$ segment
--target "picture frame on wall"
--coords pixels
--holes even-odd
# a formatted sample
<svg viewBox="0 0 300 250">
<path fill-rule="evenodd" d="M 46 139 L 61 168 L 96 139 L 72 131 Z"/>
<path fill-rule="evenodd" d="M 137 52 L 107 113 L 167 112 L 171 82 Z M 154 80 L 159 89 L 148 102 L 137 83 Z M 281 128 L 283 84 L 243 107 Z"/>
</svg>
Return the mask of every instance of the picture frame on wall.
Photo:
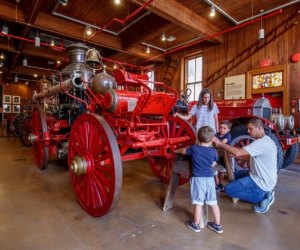
<svg viewBox="0 0 300 250">
<path fill-rule="evenodd" d="M 20 105 L 13 105 L 13 113 L 20 113 Z"/>
<path fill-rule="evenodd" d="M 13 96 L 13 104 L 20 104 L 21 100 L 20 96 Z"/>
<path fill-rule="evenodd" d="M 9 104 L 3 104 L 3 113 L 11 113 L 11 105 Z"/>
<path fill-rule="evenodd" d="M 11 103 L 11 95 L 3 95 L 3 103 Z"/>
</svg>

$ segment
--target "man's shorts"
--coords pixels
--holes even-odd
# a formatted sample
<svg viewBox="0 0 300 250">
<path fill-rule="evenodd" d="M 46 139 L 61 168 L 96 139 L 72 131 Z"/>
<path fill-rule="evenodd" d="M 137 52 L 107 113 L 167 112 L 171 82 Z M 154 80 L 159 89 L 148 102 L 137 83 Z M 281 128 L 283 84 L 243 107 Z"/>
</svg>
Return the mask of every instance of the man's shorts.
<svg viewBox="0 0 300 250">
<path fill-rule="evenodd" d="M 217 205 L 217 202 L 215 184 L 214 177 L 192 177 L 190 180 L 191 190 L 191 194 L 192 204 L 201 205 L 207 204 L 208 205 Z"/>
</svg>

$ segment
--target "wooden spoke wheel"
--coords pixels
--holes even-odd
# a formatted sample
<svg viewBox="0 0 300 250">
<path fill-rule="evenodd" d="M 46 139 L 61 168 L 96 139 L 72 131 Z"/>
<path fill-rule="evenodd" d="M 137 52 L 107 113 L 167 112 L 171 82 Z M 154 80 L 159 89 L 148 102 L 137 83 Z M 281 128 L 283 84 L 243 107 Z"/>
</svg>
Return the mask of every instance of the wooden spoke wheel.
<svg viewBox="0 0 300 250">
<path fill-rule="evenodd" d="M 24 146 L 28 147 L 32 146 L 32 142 L 30 141 L 29 136 L 30 135 L 32 130 L 31 117 L 25 117 L 21 122 L 20 130 L 20 134 L 19 136 L 21 141 Z"/>
<path fill-rule="evenodd" d="M 168 121 L 167 126 L 161 126 L 160 131 L 157 137 L 160 138 L 169 138 L 169 139 L 182 137 L 184 136 L 188 136 L 191 138 L 184 142 L 180 143 L 176 145 L 177 149 L 183 148 L 195 144 L 196 136 L 194 128 L 186 121 L 178 117 L 169 116 L 166 121 Z M 169 183 L 171 177 L 174 160 L 175 155 L 173 151 L 172 146 L 170 146 L 169 152 L 171 155 L 171 157 L 160 157 L 154 156 L 148 157 L 148 161 L 153 172 L 160 180 L 161 182 L 165 183 Z M 187 182 L 189 179 L 184 176 L 180 176 L 179 183 L 181 185 Z"/>
<path fill-rule="evenodd" d="M 41 107 L 37 106 L 36 106 L 33 111 L 32 116 L 32 132 L 31 136 L 33 144 L 34 157 L 35 161 L 36 164 L 39 169 L 43 170 L 47 168 L 48 159 L 49 155 L 49 147 L 46 141 L 47 140 L 46 136 L 48 136 L 48 131 L 45 112 L 43 111 Z"/>
<path fill-rule="evenodd" d="M 122 164 L 118 145 L 114 133 L 104 118 L 96 114 L 83 114 L 77 118 L 72 126 L 69 144 L 68 158 L 69 164 L 69 171 L 71 179 L 78 201 L 86 212 L 93 216 L 102 216 L 114 208 L 118 201 L 121 190 L 122 182 Z"/>
</svg>

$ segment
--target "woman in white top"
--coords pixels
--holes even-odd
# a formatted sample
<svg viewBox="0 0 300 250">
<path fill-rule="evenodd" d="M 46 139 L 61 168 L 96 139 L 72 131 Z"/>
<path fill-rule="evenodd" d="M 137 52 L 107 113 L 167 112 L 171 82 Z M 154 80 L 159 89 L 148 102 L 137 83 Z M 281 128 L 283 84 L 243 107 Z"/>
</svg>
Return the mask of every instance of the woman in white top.
<svg viewBox="0 0 300 250">
<path fill-rule="evenodd" d="M 202 89 L 201 93 L 199 95 L 198 103 L 193 106 L 188 115 L 185 116 L 178 113 L 176 113 L 173 115 L 189 121 L 194 115 L 196 119 L 196 130 L 198 133 L 198 129 L 203 126 L 209 126 L 213 129 L 215 133 L 219 131 L 219 127 L 218 116 L 219 110 L 216 104 L 214 103 L 213 98 L 209 89 Z"/>
</svg>

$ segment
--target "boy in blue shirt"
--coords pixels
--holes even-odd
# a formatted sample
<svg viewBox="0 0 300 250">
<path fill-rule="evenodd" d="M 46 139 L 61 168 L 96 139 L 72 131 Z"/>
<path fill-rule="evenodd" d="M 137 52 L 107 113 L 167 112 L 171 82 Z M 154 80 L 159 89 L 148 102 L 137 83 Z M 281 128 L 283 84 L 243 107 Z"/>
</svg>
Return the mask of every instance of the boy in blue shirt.
<svg viewBox="0 0 300 250">
<path fill-rule="evenodd" d="M 232 124 L 230 121 L 226 120 L 222 120 L 220 123 L 219 127 L 219 131 L 215 136 L 223 143 L 230 145 L 231 141 L 231 136 L 230 131 Z M 224 154 L 223 149 L 219 148 L 218 151 L 219 160 L 220 161 L 216 162 L 224 167 L 219 170 L 220 171 L 216 171 L 215 175 L 216 191 L 218 192 L 224 189 L 223 182 L 224 172 L 226 172 L 226 169 L 224 168 L 225 164 L 224 159 Z"/>
<path fill-rule="evenodd" d="M 194 206 L 194 220 L 187 220 L 187 226 L 195 232 L 200 232 L 200 223 L 202 215 L 202 207 L 205 203 L 211 206 L 213 213 L 214 218 L 214 222 L 208 222 L 208 227 L 212 230 L 218 233 L 223 233 L 223 230 L 220 224 L 220 212 L 219 207 L 217 204 L 214 176 L 213 165 L 215 165 L 218 158 L 217 152 L 215 148 L 211 147 L 211 144 L 214 137 L 214 131 L 211 127 L 207 126 L 202 126 L 198 131 L 198 135 L 199 145 L 195 145 L 185 148 L 178 150 L 178 152 L 187 155 L 191 155 L 192 163 L 192 176 L 190 180 L 191 188 L 191 193 L 192 203 Z"/>
</svg>

